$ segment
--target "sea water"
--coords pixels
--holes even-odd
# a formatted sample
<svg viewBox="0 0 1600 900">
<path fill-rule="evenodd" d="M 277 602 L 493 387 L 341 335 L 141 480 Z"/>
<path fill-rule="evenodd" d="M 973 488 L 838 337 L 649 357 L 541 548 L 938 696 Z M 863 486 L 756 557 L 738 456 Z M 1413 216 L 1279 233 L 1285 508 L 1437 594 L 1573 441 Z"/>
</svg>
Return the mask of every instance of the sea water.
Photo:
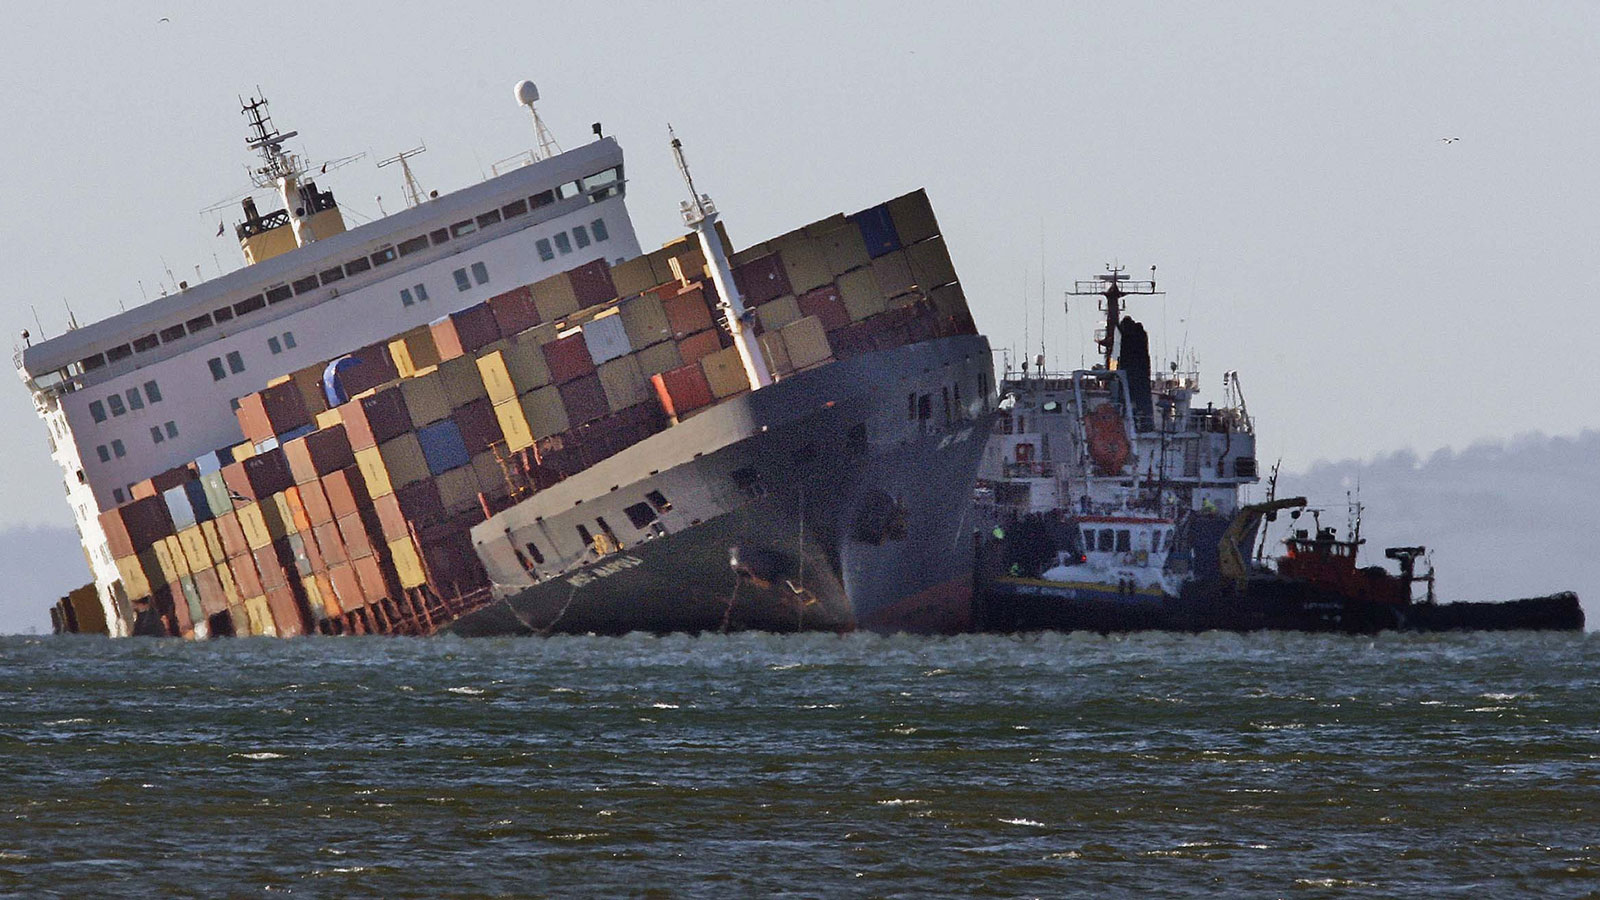
<svg viewBox="0 0 1600 900">
<path fill-rule="evenodd" d="M 1217 633 L 1198 635 L 959 637 L 760 635 L 476 640 L 352 639 L 177 641 L 15 637 L 0 639 L 0 896 L 230 896 L 962 897 L 1153 896 L 1576 896 L 1600 890 L 1600 637 L 1545 634 L 1356 637 Z"/>
</svg>

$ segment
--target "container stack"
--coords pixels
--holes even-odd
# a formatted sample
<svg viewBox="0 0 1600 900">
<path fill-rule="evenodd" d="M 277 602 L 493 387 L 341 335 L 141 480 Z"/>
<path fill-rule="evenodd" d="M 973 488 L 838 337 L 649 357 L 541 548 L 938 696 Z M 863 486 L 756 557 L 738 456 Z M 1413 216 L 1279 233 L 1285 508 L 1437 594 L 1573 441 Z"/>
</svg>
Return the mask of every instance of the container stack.
<svg viewBox="0 0 1600 900">
<path fill-rule="evenodd" d="M 749 388 L 696 238 L 691 236 L 613 267 L 599 260 L 503 294 L 350 354 L 330 391 L 323 363 L 291 373 L 240 399 L 237 415 L 245 441 L 133 486 L 135 500 L 102 514 L 111 549 L 143 632 L 185 636 L 422 633 L 487 599 L 487 578 L 470 539 L 470 528 L 493 514 Z M 779 381 L 829 363 L 937 337 L 976 333 L 926 196 L 921 190 L 849 217 L 838 215 L 730 255 L 769 368 Z M 352 398 L 330 407 L 328 396 Z"/>
</svg>

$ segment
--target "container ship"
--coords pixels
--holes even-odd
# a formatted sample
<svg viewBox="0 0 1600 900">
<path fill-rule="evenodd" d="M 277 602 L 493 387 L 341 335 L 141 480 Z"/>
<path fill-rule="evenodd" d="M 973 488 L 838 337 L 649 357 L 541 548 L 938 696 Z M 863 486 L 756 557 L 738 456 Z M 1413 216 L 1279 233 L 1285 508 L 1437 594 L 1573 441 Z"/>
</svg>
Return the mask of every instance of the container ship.
<svg viewBox="0 0 1600 900">
<path fill-rule="evenodd" d="M 271 121 L 264 99 L 245 103 L 257 187 L 272 189 L 282 207 L 262 214 L 250 198 L 235 229 L 247 266 L 19 351 L 15 363 L 47 428 L 94 580 L 52 609 L 57 631 L 201 638 L 240 635 L 628 633 L 753 628 L 951 632 L 970 628 L 973 555 L 969 499 L 995 398 L 989 344 L 978 335 L 928 199 L 922 190 L 735 250 L 709 197 L 696 191 L 677 139 L 671 145 L 692 197 L 682 208 L 687 233 L 646 254 L 628 218 L 622 148 L 609 136 L 563 152 L 537 117 L 532 83 L 519 83 L 516 98 L 532 112 L 540 147 L 508 171 L 448 195 L 422 194 L 402 153 L 409 208 L 353 229 Z"/>
<path fill-rule="evenodd" d="M 1121 268 L 1109 267 L 1105 274 L 1075 284 L 1072 295 L 1096 297 L 1103 323 L 1096 333 L 1097 364 L 1061 375 L 1044 371 L 1044 360 L 1003 373 L 998 410 L 976 488 L 975 516 L 985 529 L 978 550 L 977 624 L 985 630 L 1189 631 L 1262 629 L 1367 633 L 1390 629 L 1423 630 L 1582 629 L 1585 620 L 1577 596 L 1569 592 L 1505 602 L 1437 603 L 1432 568 L 1419 572 L 1425 546 L 1386 548 L 1399 572 L 1356 564 L 1361 546 L 1359 505 L 1352 508 L 1343 538 L 1302 498 L 1277 499 L 1275 470 L 1266 503 L 1242 504 L 1239 491 L 1259 481 L 1255 432 L 1237 372 L 1226 372 L 1222 403 L 1199 405 L 1199 367 L 1176 362 L 1152 371 L 1148 332 L 1126 310 L 1135 297 L 1157 294 L 1155 280 L 1134 281 Z M 1310 528 L 1291 528 L 1282 553 L 1269 560 L 1262 525 L 1282 514 L 1315 523 Z"/>
</svg>

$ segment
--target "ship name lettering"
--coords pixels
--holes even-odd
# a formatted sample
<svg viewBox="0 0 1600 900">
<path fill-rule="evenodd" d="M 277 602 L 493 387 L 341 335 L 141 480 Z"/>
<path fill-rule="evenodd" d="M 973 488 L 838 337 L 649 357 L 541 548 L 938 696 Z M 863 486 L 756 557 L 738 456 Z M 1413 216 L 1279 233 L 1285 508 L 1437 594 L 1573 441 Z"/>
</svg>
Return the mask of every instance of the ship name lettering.
<svg viewBox="0 0 1600 900">
<path fill-rule="evenodd" d="M 577 574 L 568 579 L 568 583 L 575 587 L 581 587 L 600 579 L 608 577 L 622 571 L 643 565 L 643 560 L 632 556 L 624 556 L 595 567 L 585 572 Z"/>
</svg>

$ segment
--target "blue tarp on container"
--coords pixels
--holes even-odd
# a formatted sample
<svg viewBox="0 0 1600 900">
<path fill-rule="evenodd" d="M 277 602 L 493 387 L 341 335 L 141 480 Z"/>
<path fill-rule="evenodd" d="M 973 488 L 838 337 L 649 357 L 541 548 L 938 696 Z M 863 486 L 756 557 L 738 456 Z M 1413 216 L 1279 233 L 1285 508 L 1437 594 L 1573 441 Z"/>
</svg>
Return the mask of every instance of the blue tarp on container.
<svg viewBox="0 0 1600 900">
<path fill-rule="evenodd" d="M 470 463 L 471 457 L 463 440 L 458 427 L 453 420 L 446 419 L 417 430 L 416 434 L 424 455 L 430 473 L 435 476 Z"/>
<path fill-rule="evenodd" d="M 204 475 L 220 471 L 223 466 L 233 462 L 232 447 L 227 447 L 204 454 L 195 460 L 198 473 Z"/>
<path fill-rule="evenodd" d="M 190 506 L 197 522 L 203 522 L 210 521 L 216 517 L 217 513 L 213 511 L 205 486 L 200 480 L 185 482 L 181 487 L 185 491 Z"/>
<path fill-rule="evenodd" d="M 162 495 L 168 509 L 175 531 L 180 531 L 194 526 L 197 522 L 185 486 L 181 485 L 164 491 Z"/>
<path fill-rule="evenodd" d="M 886 205 L 880 205 L 858 212 L 850 217 L 860 230 L 870 257 L 877 258 L 899 249 L 903 246 Z"/>
</svg>

